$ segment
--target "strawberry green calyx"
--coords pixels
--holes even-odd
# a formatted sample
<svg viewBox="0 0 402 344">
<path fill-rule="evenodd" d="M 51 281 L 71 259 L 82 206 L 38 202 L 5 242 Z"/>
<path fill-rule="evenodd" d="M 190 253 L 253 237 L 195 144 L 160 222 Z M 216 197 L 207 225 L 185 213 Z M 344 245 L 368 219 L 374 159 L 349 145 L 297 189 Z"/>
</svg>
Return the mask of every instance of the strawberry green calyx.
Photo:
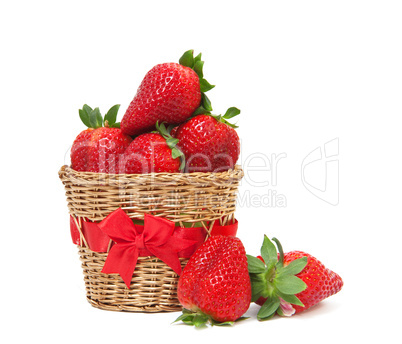
<svg viewBox="0 0 402 344">
<path fill-rule="evenodd" d="M 170 149 L 172 150 L 172 157 L 173 159 L 180 158 L 181 163 L 179 167 L 181 171 L 184 170 L 185 166 L 185 157 L 182 151 L 176 146 L 179 141 L 178 139 L 174 138 L 170 135 L 171 127 L 166 128 L 165 124 L 163 123 L 159 124 L 157 121 L 156 126 L 157 132 L 162 135 Z"/>
<path fill-rule="evenodd" d="M 179 63 L 184 66 L 193 69 L 199 77 L 200 83 L 201 92 L 204 93 L 210 90 L 215 87 L 215 85 L 211 85 L 205 78 L 204 80 L 203 69 L 204 61 L 201 60 L 201 53 L 194 57 L 194 50 L 187 50 L 182 56 L 179 60 Z"/>
<path fill-rule="evenodd" d="M 228 109 L 224 115 L 215 115 L 209 114 L 213 117 L 218 121 L 226 124 L 235 129 L 239 127 L 238 126 L 229 122 L 228 119 L 230 119 L 240 114 L 241 111 L 237 108 L 236 107 L 232 107 Z"/>
<path fill-rule="evenodd" d="M 117 115 L 120 105 L 118 104 L 111 107 L 103 118 L 98 107 L 92 109 L 89 105 L 85 104 L 82 109 L 79 109 L 79 115 L 82 121 L 88 128 L 92 128 L 96 129 L 101 127 L 120 128 L 120 122 L 116 122 Z"/>
<path fill-rule="evenodd" d="M 211 103 L 209 99 L 204 93 L 208 91 L 215 87 L 215 85 L 211 85 L 204 77 L 203 71 L 204 61 L 201 60 L 201 53 L 194 57 L 194 50 L 187 50 L 182 56 L 179 60 L 179 63 L 184 66 L 193 69 L 198 76 L 200 83 L 201 99 L 201 103 L 199 107 L 195 110 L 194 115 L 211 112 L 212 108 Z"/>
<path fill-rule="evenodd" d="M 248 317 L 241 317 L 235 321 L 219 322 L 215 320 L 210 316 L 200 311 L 195 312 L 185 309 L 183 309 L 182 313 L 173 323 L 181 321 L 187 325 L 194 326 L 198 328 L 202 328 L 207 326 L 209 324 L 212 326 L 233 326 L 235 322 L 236 322 L 248 319 Z"/>
<path fill-rule="evenodd" d="M 254 302 L 261 298 L 266 299 L 265 303 L 261 307 L 257 315 L 257 320 L 267 320 L 273 317 L 276 313 L 282 316 L 291 316 L 294 312 L 292 305 L 304 306 L 296 295 L 306 289 L 307 285 L 299 278 L 296 275 L 302 271 L 308 262 L 306 257 L 299 258 L 284 266 L 283 259 L 284 254 L 280 242 L 275 238 L 272 239 L 277 245 L 279 253 L 279 260 L 277 250 L 273 242 L 265 235 L 261 251 L 261 259 L 248 255 L 247 256 L 249 273 L 251 281 L 252 291 L 252 297 L 251 301 Z"/>
</svg>

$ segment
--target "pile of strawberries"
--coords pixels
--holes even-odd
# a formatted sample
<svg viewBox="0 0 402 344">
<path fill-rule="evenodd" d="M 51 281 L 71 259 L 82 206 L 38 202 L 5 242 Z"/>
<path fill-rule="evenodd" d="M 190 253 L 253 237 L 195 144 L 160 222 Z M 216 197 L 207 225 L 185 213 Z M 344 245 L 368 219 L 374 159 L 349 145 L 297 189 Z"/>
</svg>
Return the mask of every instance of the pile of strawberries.
<svg viewBox="0 0 402 344">
<path fill-rule="evenodd" d="M 71 148 L 71 167 L 77 171 L 105 173 L 119 173 L 138 174 L 156 172 L 176 173 L 181 172 L 219 172 L 233 169 L 240 153 L 240 145 L 235 126 L 227 121 L 241 112 L 232 106 L 224 115 L 213 115 L 211 103 L 205 93 L 214 87 L 203 76 L 203 62 L 200 54 L 194 57 L 193 51 L 189 50 L 180 58 L 179 63 L 165 63 L 156 65 L 146 74 L 120 123 L 116 122 L 119 105 L 115 105 L 102 117 L 99 108 L 92 109 L 88 104 L 78 111 L 81 119 L 88 128 L 78 135 Z"/>
</svg>

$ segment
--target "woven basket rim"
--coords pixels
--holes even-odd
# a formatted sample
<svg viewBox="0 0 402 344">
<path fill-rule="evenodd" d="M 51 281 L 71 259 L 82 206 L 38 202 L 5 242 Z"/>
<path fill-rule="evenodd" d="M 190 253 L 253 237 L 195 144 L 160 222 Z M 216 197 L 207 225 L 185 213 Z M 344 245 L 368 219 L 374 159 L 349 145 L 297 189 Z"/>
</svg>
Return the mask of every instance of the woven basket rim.
<svg viewBox="0 0 402 344">
<path fill-rule="evenodd" d="M 129 175 L 119 174 L 111 174 L 88 172 L 78 172 L 65 165 L 60 169 L 59 176 L 65 187 L 70 214 L 88 218 L 94 221 L 100 221 L 112 211 L 120 207 L 128 213 L 130 217 L 142 219 L 145 213 L 157 214 L 175 222 L 189 222 L 210 221 L 220 219 L 225 216 L 232 217 L 235 210 L 236 194 L 240 182 L 243 175 L 243 171 L 240 166 L 236 166 L 234 170 L 219 172 L 172 173 L 134 174 Z"/>
<path fill-rule="evenodd" d="M 59 175 L 62 175 L 64 173 L 72 173 L 77 176 L 88 177 L 93 177 L 97 176 L 101 177 L 110 178 L 108 179 L 115 177 L 116 179 L 121 178 L 137 178 L 147 176 L 153 177 L 164 176 L 188 176 L 207 177 L 214 176 L 218 177 L 223 176 L 236 174 L 240 173 L 243 174 L 243 171 L 240 165 L 236 164 L 234 169 L 230 169 L 225 171 L 219 172 L 188 172 L 184 173 L 178 172 L 174 173 L 162 172 L 155 172 L 143 174 L 113 174 L 109 173 L 87 172 L 77 171 L 67 165 L 62 166 L 59 171 Z"/>
<path fill-rule="evenodd" d="M 83 172 L 77 171 L 64 164 L 59 171 L 59 178 L 63 181 L 69 180 L 69 181 L 79 185 L 106 185 L 122 187 L 126 185 L 152 185 L 156 186 L 181 185 L 204 185 L 208 184 L 218 186 L 226 186 L 230 184 L 239 182 L 245 174 L 239 165 L 236 165 L 235 168 L 220 172 L 202 172 L 180 173 L 167 173 L 129 174 L 113 174 L 90 172 Z"/>
</svg>

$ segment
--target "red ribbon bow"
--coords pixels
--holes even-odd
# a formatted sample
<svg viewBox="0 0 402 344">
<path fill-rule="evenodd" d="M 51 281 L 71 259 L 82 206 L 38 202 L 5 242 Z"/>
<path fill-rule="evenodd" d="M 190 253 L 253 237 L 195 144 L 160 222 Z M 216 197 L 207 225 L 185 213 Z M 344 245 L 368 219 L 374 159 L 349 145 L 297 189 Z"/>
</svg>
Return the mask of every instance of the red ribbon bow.
<svg viewBox="0 0 402 344">
<path fill-rule="evenodd" d="M 102 272 L 107 274 L 118 273 L 129 289 L 131 281 L 139 255 L 144 256 L 144 252 L 157 257 L 168 265 L 180 276 L 182 269 L 178 254 L 178 252 L 188 248 L 196 243 L 196 241 L 171 236 L 175 229 L 175 223 L 166 219 L 145 214 L 144 219 L 144 226 L 136 226 L 126 213 L 120 208 L 111 213 L 103 220 L 99 224 L 100 229 L 110 237 L 115 243 L 111 248 L 106 259 Z"/>
</svg>

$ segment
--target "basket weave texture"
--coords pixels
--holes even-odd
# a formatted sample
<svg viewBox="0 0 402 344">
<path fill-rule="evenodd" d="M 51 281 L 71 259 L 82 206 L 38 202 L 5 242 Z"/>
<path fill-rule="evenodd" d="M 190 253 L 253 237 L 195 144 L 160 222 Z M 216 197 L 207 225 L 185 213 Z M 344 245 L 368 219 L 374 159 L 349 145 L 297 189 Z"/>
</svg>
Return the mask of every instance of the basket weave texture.
<svg viewBox="0 0 402 344">
<path fill-rule="evenodd" d="M 243 174 L 242 169 L 237 165 L 234 170 L 215 173 L 179 173 L 175 174 L 163 173 L 139 174 L 103 174 L 88 172 L 78 172 L 64 165 L 59 172 L 59 176 L 64 185 L 70 214 L 81 233 L 82 221 L 99 222 L 116 209 L 122 208 L 131 219 L 143 220 L 146 213 L 165 218 L 176 223 L 181 227 L 188 226 L 204 227 L 208 236 L 216 220 L 222 225 L 230 224 L 234 219 L 238 187 Z M 178 275 L 167 265 L 156 257 L 139 257 L 129 289 L 118 274 L 105 274 L 101 272 L 108 253 L 100 253 L 90 250 L 84 238 L 81 234 L 79 249 L 88 301 L 95 307 L 107 310 L 143 312 L 178 311 L 182 309 L 177 297 L 177 289 Z M 183 268 L 189 259 L 180 258 Z"/>
</svg>

